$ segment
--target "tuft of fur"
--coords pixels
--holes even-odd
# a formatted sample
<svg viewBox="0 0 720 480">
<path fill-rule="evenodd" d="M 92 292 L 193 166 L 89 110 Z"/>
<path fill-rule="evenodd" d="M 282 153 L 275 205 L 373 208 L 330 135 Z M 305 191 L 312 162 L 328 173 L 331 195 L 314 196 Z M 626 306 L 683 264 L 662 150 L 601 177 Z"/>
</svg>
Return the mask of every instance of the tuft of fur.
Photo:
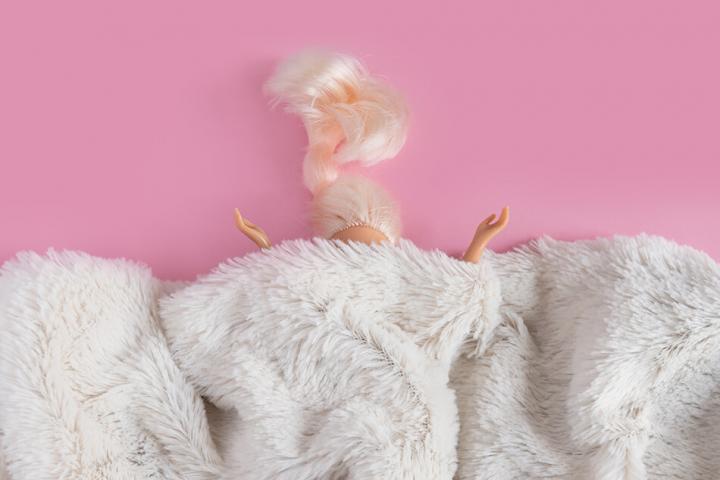
<svg viewBox="0 0 720 480">
<path fill-rule="evenodd" d="M 266 85 L 266 91 L 275 97 L 276 102 L 285 104 L 288 111 L 301 116 L 306 129 L 309 143 L 303 166 L 304 183 L 313 194 L 324 199 L 315 202 L 314 216 L 321 232 L 331 234 L 347 225 L 338 226 L 336 219 L 361 217 L 380 204 L 388 204 L 389 195 L 378 186 L 370 186 L 370 181 L 354 176 L 342 182 L 343 187 L 331 187 L 339 178 L 338 164 L 356 160 L 367 166 L 394 157 L 403 146 L 406 138 L 408 115 L 405 103 L 397 92 L 371 75 L 357 59 L 346 55 L 304 51 L 279 65 L 276 72 Z M 395 230 L 400 221 L 396 219 L 389 219 L 377 225 L 391 224 L 393 229 L 383 232 L 389 237 L 397 238 L 399 232 Z M 347 194 L 355 191 L 363 195 L 350 202 Z M 385 215 L 397 215 L 397 210 L 385 209 Z M 352 206 L 356 211 L 342 210 Z"/>
<path fill-rule="evenodd" d="M 458 449 L 458 480 L 564 478 L 602 480 L 643 480 L 647 478 L 715 479 L 720 471 L 720 345 L 720 266 L 704 254 L 657 237 L 642 236 L 565 243 L 546 239 L 501 256 L 489 252 L 486 259 L 500 279 L 503 298 L 502 319 L 482 356 L 462 354 L 452 369 L 450 386 L 456 391 L 461 421 Z"/>
<path fill-rule="evenodd" d="M 201 398 L 174 363 L 157 319 L 155 299 L 163 290 L 148 269 L 122 260 L 104 260 L 73 252 L 51 252 L 44 256 L 25 252 L 0 267 L 0 449 L 0 478 L 46 480 L 63 478 L 124 480 L 150 478 L 212 480 L 220 476 L 220 460 L 211 437 Z"/>
<path fill-rule="evenodd" d="M 218 441 L 229 478 L 264 480 L 329 479 L 451 480 L 456 470 L 455 449 L 458 427 L 454 394 L 447 386 L 449 366 L 468 335 L 494 328 L 499 302 L 498 280 L 486 266 L 457 261 L 439 252 L 424 252 L 408 242 L 373 244 L 316 241 L 292 240 L 259 253 L 227 261 L 209 275 L 161 301 L 161 319 L 174 357 L 188 378 L 207 399 L 229 415 L 217 415 L 225 438 Z M 466 312 L 456 311 L 461 304 Z"/>
</svg>

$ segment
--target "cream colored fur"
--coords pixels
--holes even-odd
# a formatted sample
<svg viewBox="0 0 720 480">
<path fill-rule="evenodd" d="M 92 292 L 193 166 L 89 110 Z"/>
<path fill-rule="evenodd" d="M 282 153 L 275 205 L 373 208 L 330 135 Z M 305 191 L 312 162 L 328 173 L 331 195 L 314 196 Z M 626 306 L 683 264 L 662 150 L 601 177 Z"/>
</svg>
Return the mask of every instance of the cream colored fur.
<svg viewBox="0 0 720 480">
<path fill-rule="evenodd" d="M 397 246 L 294 241 L 270 251 L 223 264 L 216 272 L 162 301 L 162 317 L 175 358 L 201 393 L 221 409 L 236 411 L 240 420 L 231 445 L 224 453 L 235 474 L 250 478 L 275 479 L 333 478 L 450 479 L 456 470 L 457 415 L 453 392 L 446 386 L 452 359 L 468 336 L 486 334 L 494 325 L 499 299 L 496 280 L 486 268 L 453 260 L 443 255 L 422 252 L 406 241 Z M 458 309 L 458 305 L 470 306 L 470 310 Z"/>
<path fill-rule="evenodd" d="M 102 260 L 84 254 L 52 252 L 45 256 L 27 253 L 4 265 L 0 274 L 0 428 L 7 471 L 11 480 L 114 479 L 164 478 L 171 479 L 216 479 L 219 472 L 220 459 L 211 440 L 203 406 L 199 396 L 172 360 L 157 317 L 157 298 L 162 292 L 159 282 L 152 277 L 148 269 L 124 261 Z"/>
<path fill-rule="evenodd" d="M 162 287 L 144 267 L 71 253 L 25 254 L 0 269 L 0 463 L 9 479 L 221 478 L 226 479 L 453 479 L 567 478 L 574 479 L 716 478 L 720 465 L 720 267 L 706 255 L 659 238 L 639 237 L 569 243 L 547 240 L 504 255 L 488 253 L 480 265 L 465 264 L 440 252 L 421 251 L 408 242 L 375 246 L 295 241 L 221 264 L 217 270 L 186 287 Z"/>
<path fill-rule="evenodd" d="M 451 384 L 457 393 L 461 422 L 458 479 L 564 478 L 573 479 L 634 480 L 658 478 L 713 479 L 720 473 L 720 343 L 720 266 L 706 255 L 657 237 L 641 237 L 564 243 L 547 239 L 517 251 L 488 257 L 501 281 L 503 294 L 502 321 L 483 356 L 463 356 L 453 367 Z"/>
</svg>

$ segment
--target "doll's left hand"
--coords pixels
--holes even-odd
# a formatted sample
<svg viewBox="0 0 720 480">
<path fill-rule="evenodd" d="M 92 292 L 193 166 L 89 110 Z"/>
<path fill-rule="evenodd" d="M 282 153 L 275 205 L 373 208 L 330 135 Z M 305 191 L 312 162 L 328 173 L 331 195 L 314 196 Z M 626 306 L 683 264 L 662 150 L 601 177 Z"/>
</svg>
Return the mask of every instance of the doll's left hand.
<svg viewBox="0 0 720 480">
<path fill-rule="evenodd" d="M 496 217 L 495 213 L 486 218 L 478 227 L 476 231 L 475 237 L 487 244 L 487 242 L 503 230 L 509 222 L 509 207 L 505 206 L 502 210 L 500 216 L 496 222 L 492 223 Z"/>
</svg>

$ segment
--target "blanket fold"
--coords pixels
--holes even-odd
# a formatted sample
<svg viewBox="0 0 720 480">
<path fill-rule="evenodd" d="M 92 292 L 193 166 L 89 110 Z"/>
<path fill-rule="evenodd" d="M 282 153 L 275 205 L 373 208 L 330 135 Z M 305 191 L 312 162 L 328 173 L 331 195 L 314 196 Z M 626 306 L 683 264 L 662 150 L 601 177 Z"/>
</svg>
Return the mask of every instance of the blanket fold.
<svg viewBox="0 0 720 480">
<path fill-rule="evenodd" d="M 716 478 L 720 469 L 720 310 L 720 267 L 706 255 L 657 237 L 642 237 L 560 243 L 549 239 L 507 254 L 495 255 L 490 259 L 503 286 L 502 321 L 483 356 L 463 357 L 453 366 L 451 386 L 457 391 L 461 422 L 458 478 L 585 478 L 589 479 Z"/>
<path fill-rule="evenodd" d="M 50 252 L 46 257 L 26 253 L 4 265 L 0 279 L 0 428 L 7 473 L 11 479 L 137 479 L 141 478 L 214 479 L 219 473 L 219 457 L 212 442 L 201 399 L 174 363 L 158 323 L 156 299 L 162 289 L 147 269 L 127 262 L 97 259 L 83 254 Z"/>
<path fill-rule="evenodd" d="M 243 445 L 223 453 L 232 471 L 250 478 L 391 478 L 396 479 L 451 478 L 456 468 L 457 413 L 453 393 L 447 386 L 450 365 L 463 343 L 472 338 L 482 344 L 494 329 L 500 297 L 497 279 L 488 267 L 459 262 L 439 253 L 422 252 L 407 241 L 396 246 L 294 241 L 271 250 L 222 264 L 215 272 L 161 301 L 161 313 L 173 354 L 198 390 L 219 408 L 235 410 L 240 421 L 230 445 Z"/>
</svg>

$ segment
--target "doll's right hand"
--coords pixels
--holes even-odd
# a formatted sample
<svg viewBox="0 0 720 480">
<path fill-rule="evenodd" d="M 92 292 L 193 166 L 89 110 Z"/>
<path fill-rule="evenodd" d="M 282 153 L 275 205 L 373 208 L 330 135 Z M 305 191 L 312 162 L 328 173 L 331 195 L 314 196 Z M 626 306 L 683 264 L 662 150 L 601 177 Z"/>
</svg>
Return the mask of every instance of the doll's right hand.
<svg viewBox="0 0 720 480">
<path fill-rule="evenodd" d="M 243 217 L 240 211 L 236 207 L 235 212 L 235 221 L 236 227 L 260 248 L 263 249 L 272 247 L 270 241 L 266 233 L 262 229 Z"/>
</svg>

